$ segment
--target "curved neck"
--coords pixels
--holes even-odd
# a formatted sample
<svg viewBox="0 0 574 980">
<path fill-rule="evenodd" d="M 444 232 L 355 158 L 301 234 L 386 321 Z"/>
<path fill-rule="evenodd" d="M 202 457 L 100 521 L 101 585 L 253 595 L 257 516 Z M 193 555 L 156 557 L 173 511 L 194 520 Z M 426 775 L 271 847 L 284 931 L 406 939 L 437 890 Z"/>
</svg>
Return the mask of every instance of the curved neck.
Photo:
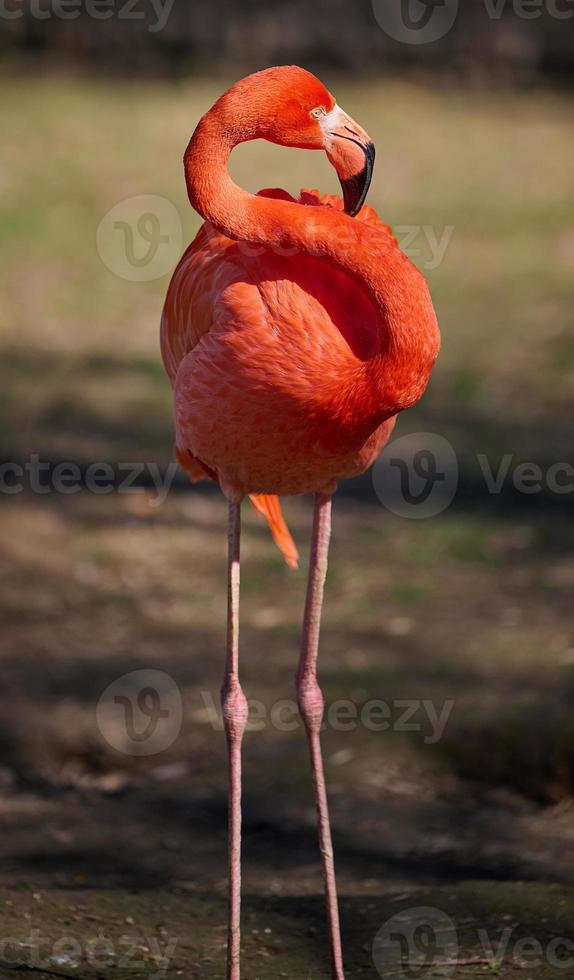
<svg viewBox="0 0 574 980">
<path fill-rule="evenodd" d="M 365 383 L 378 391 L 377 416 L 386 417 L 416 402 L 424 390 L 438 351 L 438 326 L 424 277 L 400 250 L 386 227 L 368 224 L 334 208 L 309 206 L 250 194 L 235 184 L 229 175 L 227 165 L 231 150 L 240 143 L 258 137 L 258 119 L 245 119 L 240 106 L 233 106 L 230 91 L 203 117 L 193 135 L 184 156 L 187 189 L 191 205 L 223 233 L 234 240 L 284 249 L 298 249 L 314 257 L 325 259 L 354 278 L 367 292 L 379 313 L 379 334 L 376 345 L 377 353 L 365 367 Z M 416 369 L 410 366 L 415 359 Z"/>
</svg>

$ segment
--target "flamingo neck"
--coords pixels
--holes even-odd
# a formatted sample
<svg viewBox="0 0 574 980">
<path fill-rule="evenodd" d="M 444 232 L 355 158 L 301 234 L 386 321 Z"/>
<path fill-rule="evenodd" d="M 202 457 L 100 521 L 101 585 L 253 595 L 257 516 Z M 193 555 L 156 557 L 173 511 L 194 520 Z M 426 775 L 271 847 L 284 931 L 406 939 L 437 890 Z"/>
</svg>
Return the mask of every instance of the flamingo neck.
<svg viewBox="0 0 574 980">
<path fill-rule="evenodd" d="M 252 195 L 234 183 L 228 173 L 228 159 L 233 148 L 240 143 L 258 137 L 260 131 L 258 120 L 244 119 L 244 108 L 232 104 L 232 91 L 200 120 L 184 155 L 187 189 L 192 206 L 223 233 L 234 240 L 281 249 L 297 249 L 324 260 L 352 276 L 367 292 L 378 311 L 379 328 L 374 356 L 360 366 L 360 375 L 352 381 L 357 397 L 356 414 L 365 417 L 365 426 L 374 425 L 417 402 L 425 388 L 438 352 L 438 326 L 425 279 L 397 246 L 391 236 L 336 209 L 317 207 Z"/>
</svg>

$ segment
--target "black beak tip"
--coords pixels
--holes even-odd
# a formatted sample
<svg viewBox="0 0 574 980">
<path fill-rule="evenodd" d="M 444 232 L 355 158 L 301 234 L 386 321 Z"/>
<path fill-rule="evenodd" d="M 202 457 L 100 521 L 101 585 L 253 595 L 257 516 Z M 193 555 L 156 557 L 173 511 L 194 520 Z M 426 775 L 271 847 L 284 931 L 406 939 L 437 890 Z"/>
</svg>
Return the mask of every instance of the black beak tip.
<svg viewBox="0 0 574 980">
<path fill-rule="evenodd" d="M 365 154 L 365 164 L 362 170 L 351 178 L 341 179 L 341 184 L 343 193 L 344 209 L 347 214 L 352 217 L 356 216 L 362 207 L 366 198 L 370 185 L 373 172 L 375 157 L 375 148 L 374 143 L 370 142 L 362 147 Z"/>
</svg>

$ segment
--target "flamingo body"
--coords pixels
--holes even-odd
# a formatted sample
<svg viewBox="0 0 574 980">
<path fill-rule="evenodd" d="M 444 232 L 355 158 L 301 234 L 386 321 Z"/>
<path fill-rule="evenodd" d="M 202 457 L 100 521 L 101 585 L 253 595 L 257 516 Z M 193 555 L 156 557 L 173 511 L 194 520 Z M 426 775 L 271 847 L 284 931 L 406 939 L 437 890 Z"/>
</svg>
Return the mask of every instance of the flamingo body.
<svg viewBox="0 0 574 980">
<path fill-rule="evenodd" d="M 365 413 L 345 412 L 344 390 L 360 377 L 369 358 L 375 355 L 377 311 L 366 292 L 348 275 L 305 253 L 284 254 L 262 246 L 247 248 L 219 232 L 206 221 L 180 262 L 167 293 L 162 322 L 162 353 L 174 390 L 177 456 L 193 478 L 216 474 L 220 483 L 238 493 L 286 495 L 312 491 L 332 492 L 338 479 L 362 473 L 371 465 L 389 438 L 396 418 L 390 416 L 365 433 L 365 418 L 371 415 L 371 405 L 365 404 Z M 299 200 L 311 207 L 344 209 L 342 199 L 303 191 Z M 372 208 L 364 206 L 355 219 L 369 224 L 394 243 L 394 236 Z M 263 191 L 264 196 L 291 199 L 284 191 Z"/>
</svg>

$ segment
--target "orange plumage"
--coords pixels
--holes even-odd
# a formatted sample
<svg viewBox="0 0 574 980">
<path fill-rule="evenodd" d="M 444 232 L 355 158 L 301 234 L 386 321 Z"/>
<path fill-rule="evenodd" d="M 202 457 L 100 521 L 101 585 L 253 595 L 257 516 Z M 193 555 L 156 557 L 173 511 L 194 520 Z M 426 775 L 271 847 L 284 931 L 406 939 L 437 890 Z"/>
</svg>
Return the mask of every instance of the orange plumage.
<svg viewBox="0 0 574 980">
<path fill-rule="evenodd" d="M 391 232 L 372 209 L 363 205 L 354 218 L 345 213 L 342 199 L 304 190 L 297 201 L 283 190 L 262 191 L 256 197 L 241 190 L 230 180 L 225 163 L 234 144 L 257 136 L 292 145 L 326 149 L 341 178 L 347 203 L 356 193 L 368 137 L 337 105 L 322 83 L 300 68 L 286 68 L 257 73 L 231 89 L 201 121 L 185 153 L 186 175 L 191 202 L 207 219 L 179 263 L 168 290 L 162 320 L 162 356 L 173 387 L 177 457 L 192 478 L 215 477 L 231 499 L 250 494 L 257 509 L 268 517 L 275 539 L 290 565 L 296 564 L 297 553 L 274 496 L 312 491 L 332 493 L 338 479 L 363 473 L 380 452 L 391 434 L 397 412 L 413 404 L 424 390 L 439 348 L 438 326 L 424 279 L 400 250 Z"/>
</svg>

